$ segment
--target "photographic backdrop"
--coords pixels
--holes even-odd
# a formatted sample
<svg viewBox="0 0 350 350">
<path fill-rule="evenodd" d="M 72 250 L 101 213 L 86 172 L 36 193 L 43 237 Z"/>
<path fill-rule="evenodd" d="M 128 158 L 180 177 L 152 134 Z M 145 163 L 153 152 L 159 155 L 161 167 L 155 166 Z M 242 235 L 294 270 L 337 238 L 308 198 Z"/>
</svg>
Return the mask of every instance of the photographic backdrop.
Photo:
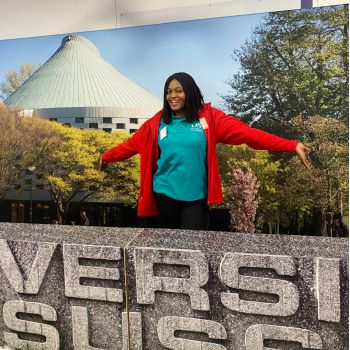
<svg viewBox="0 0 350 350">
<path fill-rule="evenodd" d="M 218 151 L 227 198 L 225 204 L 234 208 L 235 197 L 229 190 L 234 177 L 231 172 L 232 168 L 243 169 L 243 175 L 250 171 L 259 179 L 259 203 L 254 226 L 265 232 L 306 233 L 332 235 L 333 216 L 340 214 L 346 222 L 348 216 L 348 5 L 209 19 L 84 33 L 67 33 L 67 34 L 0 41 L 0 81 L 1 81 L 1 99 L 5 104 L 12 92 L 49 59 L 60 48 L 62 40 L 68 34 L 81 36 L 91 42 L 97 49 L 102 59 L 128 78 L 142 87 L 161 102 L 164 82 L 173 72 L 184 71 L 192 75 L 203 92 L 205 102 L 211 102 L 214 106 L 240 118 L 253 126 L 282 136 L 298 139 L 311 147 L 310 159 L 314 169 L 310 173 L 301 168 L 297 161 L 289 156 L 253 152 L 243 148 L 220 148 Z M 28 65 L 22 69 L 23 78 L 19 70 L 20 65 Z"/>
</svg>

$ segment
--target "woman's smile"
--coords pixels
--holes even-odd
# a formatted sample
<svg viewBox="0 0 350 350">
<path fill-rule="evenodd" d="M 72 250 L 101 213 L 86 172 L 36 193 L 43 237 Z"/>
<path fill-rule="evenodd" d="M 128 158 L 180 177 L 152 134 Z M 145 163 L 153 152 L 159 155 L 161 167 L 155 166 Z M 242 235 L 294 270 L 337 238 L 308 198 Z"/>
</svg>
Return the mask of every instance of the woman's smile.
<svg viewBox="0 0 350 350">
<path fill-rule="evenodd" d="M 173 79 L 169 84 L 167 91 L 166 99 L 175 115 L 182 117 L 185 117 L 185 102 L 186 98 L 182 85 L 175 79 Z"/>
</svg>

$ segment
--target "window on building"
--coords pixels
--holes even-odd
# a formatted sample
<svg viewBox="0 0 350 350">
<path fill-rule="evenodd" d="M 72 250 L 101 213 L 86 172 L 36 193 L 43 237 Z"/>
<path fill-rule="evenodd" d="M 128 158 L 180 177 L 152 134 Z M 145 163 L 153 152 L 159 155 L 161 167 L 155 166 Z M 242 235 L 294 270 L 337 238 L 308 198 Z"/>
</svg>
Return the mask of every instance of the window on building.
<svg viewBox="0 0 350 350">
<path fill-rule="evenodd" d="M 23 202 L 12 201 L 14 202 L 11 203 L 11 222 L 24 222 L 24 211 L 25 207 Z"/>
<path fill-rule="evenodd" d="M 93 128 L 98 129 L 98 123 L 89 123 L 89 128 Z"/>
<path fill-rule="evenodd" d="M 84 117 L 76 117 L 75 119 L 75 123 L 84 123 Z"/>
<path fill-rule="evenodd" d="M 104 117 L 103 119 L 103 123 L 112 123 L 112 118 L 108 117 Z"/>
<path fill-rule="evenodd" d="M 138 130 L 136 129 L 130 129 L 130 134 L 136 132 Z"/>
<path fill-rule="evenodd" d="M 49 118 L 49 121 L 53 121 L 57 122 L 57 118 Z"/>
<path fill-rule="evenodd" d="M 113 130 L 110 128 L 103 128 L 103 131 L 107 132 L 111 132 Z"/>
<path fill-rule="evenodd" d="M 35 188 L 36 186 L 36 189 L 41 190 L 45 189 L 44 188 L 44 184 L 36 184 Z"/>
<path fill-rule="evenodd" d="M 133 124 L 137 124 L 138 122 L 138 118 L 130 118 L 130 123 Z"/>
<path fill-rule="evenodd" d="M 125 129 L 125 123 L 117 123 L 116 126 L 117 129 Z"/>
</svg>

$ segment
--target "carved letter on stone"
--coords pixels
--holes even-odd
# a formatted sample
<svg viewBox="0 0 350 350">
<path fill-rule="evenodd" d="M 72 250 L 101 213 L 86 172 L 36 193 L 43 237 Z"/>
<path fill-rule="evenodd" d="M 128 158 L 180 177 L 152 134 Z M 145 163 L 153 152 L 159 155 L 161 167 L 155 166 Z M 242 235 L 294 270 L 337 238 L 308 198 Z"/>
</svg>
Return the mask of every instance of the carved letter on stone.
<svg viewBox="0 0 350 350">
<path fill-rule="evenodd" d="M 208 311 L 210 307 L 208 295 L 201 287 L 207 283 L 209 276 L 207 263 L 203 253 L 196 251 L 152 250 L 154 249 L 135 249 L 135 265 L 136 275 L 137 297 L 137 302 L 141 304 L 153 304 L 155 301 L 155 291 L 171 292 L 189 295 L 192 309 Z M 174 269 L 178 265 L 185 265 L 190 267 L 190 274 L 189 278 L 162 277 L 154 276 L 153 269 L 154 264 L 163 264 L 174 265 Z"/>
<path fill-rule="evenodd" d="M 279 349 L 268 348 L 264 347 L 264 341 L 265 339 L 286 341 L 297 342 L 302 344 L 303 349 L 323 349 L 321 337 L 317 333 L 304 329 L 300 328 L 279 326 L 271 325 L 259 324 L 251 326 L 247 329 L 245 337 L 245 342 L 246 350 L 277 350 Z"/>
<path fill-rule="evenodd" d="M 4 339 L 10 347 L 15 349 L 48 350 L 58 350 L 60 341 L 58 331 L 53 326 L 41 323 L 19 319 L 16 316 L 17 313 L 34 314 L 40 315 L 45 321 L 56 321 L 57 317 L 55 309 L 47 304 L 12 300 L 4 303 L 3 312 L 4 322 L 6 326 L 12 330 L 19 332 L 40 335 L 46 338 L 44 342 L 37 342 L 21 339 L 20 339 L 16 333 L 4 332 Z"/>
<path fill-rule="evenodd" d="M 38 249 L 27 280 L 24 280 L 22 274 L 8 245 L 6 240 L 0 239 L 0 265 L 9 282 L 10 282 L 15 291 L 19 293 L 32 294 L 37 294 L 39 290 L 57 244 L 55 243 L 38 243 Z"/>
<path fill-rule="evenodd" d="M 90 345 L 89 340 L 89 331 L 88 309 L 85 307 L 76 306 L 72 306 L 72 320 L 73 340 L 74 350 L 105 350 L 103 349 L 94 347 Z M 142 331 L 141 314 L 137 312 L 129 312 L 129 320 L 126 312 L 122 312 L 122 319 L 123 345 L 122 350 L 129 350 L 129 340 L 130 342 L 130 349 L 135 350 L 142 350 Z M 128 327 L 130 323 L 130 331 Z M 130 339 L 128 338 L 130 333 Z"/>
<path fill-rule="evenodd" d="M 106 301 L 119 303 L 123 302 L 122 289 L 102 287 L 80 285 L 80 278 L 111 280 L 119 280 L 120 276 L 118 268 L 90 266 L 84 266 L 79 264 L 79 258 L 82 258 L 96 260 L 110 260 L 115 261 L 121 258 L 120 248 L 104 246 L 88 246 L 84 245 L 64 244 L 63 249 L 65 284 L 65 296 L 70 297 Z"/>
<path fill-rule="evenodd" d="M 88 315 L 88 311 L 86 307 L 72 306 L 72 323 L 73 341 L 73 345 L 75 350 L 102 350 L 104 349 L 94 347 L 90 345 L 89 340 L 89 336 L 88 332 L 89 326 Z"/>
<path fill-rule="evenodd" d="M 297 310 L 299 306 L 299 294 L 295 285 L 288 281 L 271 278 L 256 277 L 240 275 L 239 268 L 243 267 L 273 269 L 280 275 L 293 276 L 297 272 L 292 258 L 287 256 L 240 254 L 226 253 L 220 265 L 219 277 L 229 287 L 242 290 L 279 295 L 279 301 L 275 303 L 241 300 L 238 293 L 221 293 L 221 299 L 223 304 L 229 309 L 235 311 L 252 314 L 283 316 L 289 316 L 294 314 Z"/>
<path fill-rule="evenodd" d="M 142 321 L 140 312 L 128 312 L 130 313 L 124 312 L 122 314 L 122 319 L 123 341 L 123 350 L 142 350 L 143 346 L 142 345 Z M 129 320 L 128 318 L 129 315 Z"/>
<path fill-rule="evenodd" d="M 182 331 L 206 333 L 210 339 L 227 339 L 227 334 L 225 328 L 219 323 L 214 321 L 203 319 L 172 316 L 167 316 L 160 319 L 157 326 L 157 332 L 160 343 L 168 349 L 178 350 L 176 349 L 187 350 L 225 350 L 226 348 L 222 345 L 198 341 L 184 339 L 175 337 L 175 331 Z"/>
<path fill-rule="evenodd" d="M 340 322 L 340 286 L 339 259 L 335 259 L 317 258 L 316 263 L 316 295 L 318 302 L 318 319 L 321 320 L 331 322 Z"/>
</svg>

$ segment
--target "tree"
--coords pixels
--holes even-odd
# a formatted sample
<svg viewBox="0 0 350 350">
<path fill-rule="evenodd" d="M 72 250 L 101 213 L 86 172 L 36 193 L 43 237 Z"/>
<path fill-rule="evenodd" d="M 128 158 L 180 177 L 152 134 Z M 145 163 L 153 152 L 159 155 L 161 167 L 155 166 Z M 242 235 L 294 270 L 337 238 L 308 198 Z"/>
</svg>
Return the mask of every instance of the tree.
<svg viewBox="0 0 350 350">
<path fill-rule="evenodd" d="M 230 207 L 231 221 L 233 229 L 238 232 L 244 232 L 249 233 L 254 232 L 255 228 L 254 223 L 256 212 L 259 202 L 257 195 L 259 184 L 257 177 L 253 174 L 251 170 L 233 169 L 231 175 L 231 183 L 227 190 L 230 203 Z"/>
<path fill-rule="evenodd" d="M 0 104 L 0 197 L 2 197 L 6 191 L 11 190 L 16 182 L 21 176 L 24 170 L 30 165 L 35 163 L 35 157 L 40 158 L 46 151 L 48 141 L 52 136 L 50 129 L 46 127 L 47 121 L 41 119 L 20 117 L 15 111 L 11 112 L 6 106 Z"/>
<path fill-rule="evenodd" d="M 105 177 L 103 191 L 113 190 L 112 196 L 117 196 L 125 201 L 129 205 L 136 206 L 137 202 L 140 175 L 139 172 L 139 163 L 140 159 L 138 155 L 135 156 L 122 162 L 110 164 Z M 116 131 L 109 133 L 99 130 L 87 130 L 85 136 L 90 145 L 94 145 L 96 148 L 97 156 L 96 161 L 98 161 L 101 154 L 107 150 L 126 140 L 130 135 L 123 132 Z M 100 194 L 101 198 L 105 198 Z"/>
<path fill-rule="evenodd" d="M 42 183 L 50 192 L 52 200 L 56 205 L 61 221 L 65 223 L 67 218 L 67 213 L 72 202 L 86 201 L 89 197 L 101 201 L 119 199 L 130 205 L 136 205 L 139 176 L 138 166 L 139 162 L 138 157 L 111 166 L 108 173 L 100 172 L 97 168 L 99 157 L 101 153 L 126 139 L 130 135 L 119 132 L 107 133 L 96 130 L 82 130 L 75 128 L 70 128 L 57 123 L 34 117 L 21 117 L 15 112 L 11 112 L 6 106 L 0 106 L 0 197 L 7 191 L 12 189 L 17 180 L 21 179 L 28 166 L 32 165 L 36 167 L 36 174 L 40 175 Z"/>
<path fill-rule="evenodd" d="M 230 186 L 232 169 L 242 169 L 246 171 L 251 170 L 258 179 L 259 183 L 258 197 L 260 198 L 259 205 L 257 210 L 256 221 L 257 226 L 261 226 L 267 222 L 269 229 L 269 233 L 279 232 L 280 218 L 280 183 L 283 182 L 283 169 L 280 161 L 274 161 L 268 151 L 256 151 L 245 145 L 237 146 L 218 145 L 217 149 L 218 153 L 219 166 L 223 181 L 224 193 L 227 194 Z M 230 205 L 230 201 L 226 201 L 226 205 Z"/>
<path fill-rule="evenodd" d="M 346 125 L 337 119 L 327 118 L 318 116 L 307 118 L 300 116 L 292 119 L 292 124 L 294 131 L 302 136 L 302 141 L 312 149 L 310 156 L 313 167 L 312 171 L 308 171 L 301 167 L 297 167 L 293 164 L 293 160 L 287 164 L 286 184 L 283 190 L 289 195 L 285 197 L 284 203 L 289 204 L 289 207 L 295 207 L 297 203 L 313 213 L 316 233 L 322 235 L 331 235 L 331 219 L 334 213 L 338 212 L 342 214 L 348 212 L 348 192 L 349 188 L 348 181 L 349 172 L 348 151 L 348 129 Z M 308 201 L 305 200 L 305 195 L 300 194 L 300 188 L 307 194 Z"/>
<path fill-rule="evenodd" d="M 128 135 L 124 133 L 106 133 L 102 131 L 84 130 L 64 126 L 58 123 L 46 121 L 55 134 L 50 143 L 49 148 L 46 153 L 36 160 L 37 171 L 41 174 L 45 185 L 50 191 L 52 199 L 56 204 L 61 222 L 66 223 L 68 210 L 73 201 L 84 201 L 91 197 L 97 200 L 113 200 L 117 197 L 129 204 L 136 204 L 138 181 L 138 158 L 114 165 L 109 173 L 103 173 L 97 169 L 99 157 L 102 152 L 125 139 Z"/>
<path fill-rule="evenodd" d="M 0 85 L 1 98 L 5 99 L 20 87 L 24 81 L 25 81 L 32 75 L 37 71 L 40 66 L 38 65 L 35 66 L 29 63 L 23 63 L 25 64 L 20 64 L 19 71 L 15 70 L 10 70 L 5 74 L 4 81 Z"/>
<path fill-rule="evenodd" d="M 14 183 L 19 172 L 18 162 L 19 162 L 26 146 L 23 144 L 19 128 L 20 120 L 7 109 L 3 106 L 0 106 L 0 198 L 4 195 L 5 191 L 9 190 Z"/>
<path fill-rule="evenodd" d="M 234 52 L 235 59 L 240 63 L 241 69 L 229 82 L 233 92 L 223 97 L 227 108 L 233 113 L 239 115 L 244 120 L 266 130 L 286 136 L 291 135 L 290 121 L 298 115 L 331 117 L 348 124 L 348 5 L 341 6 L 318 8 L 305 11 L 297 10 L 271 13 L 266 16 L 263 23 L 254 30 L 250 39 L 238 50 Z"/>
</svg>

